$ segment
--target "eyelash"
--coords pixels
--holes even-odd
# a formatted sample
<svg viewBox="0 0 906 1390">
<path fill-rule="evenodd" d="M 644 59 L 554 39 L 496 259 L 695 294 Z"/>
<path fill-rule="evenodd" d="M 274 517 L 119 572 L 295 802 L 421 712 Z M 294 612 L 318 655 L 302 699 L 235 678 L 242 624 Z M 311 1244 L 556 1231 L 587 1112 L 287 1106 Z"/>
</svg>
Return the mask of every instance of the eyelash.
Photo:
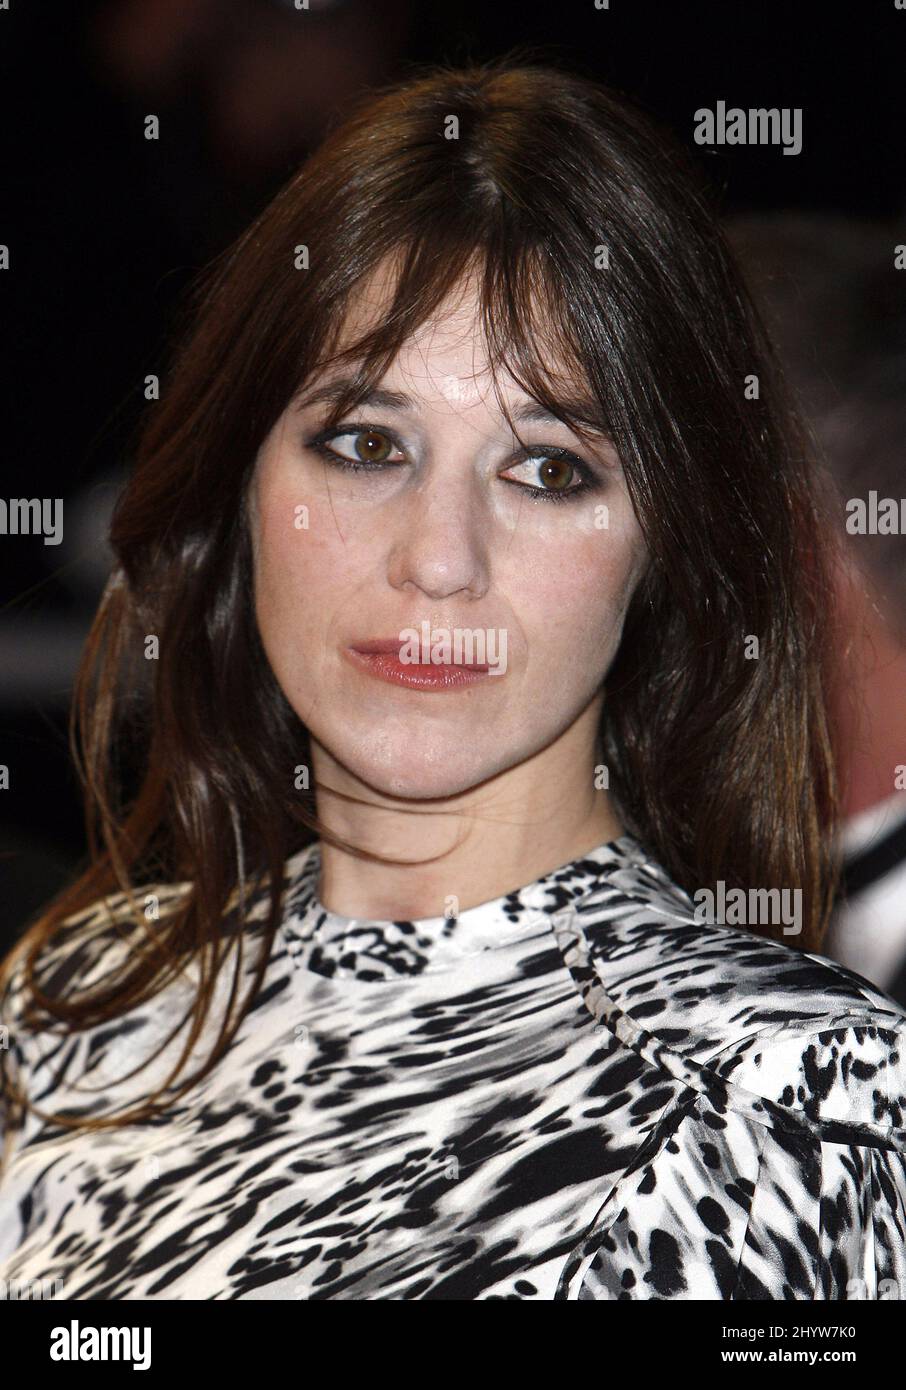
<svg viewBox="0 0 906 1390">
<path fill-rule="evenodd" d="M 516 463 L 538 458 L 547 458 L 570 463 L 579 476 L 581 482 L 564 490 L 549 490 L 508 479 L 500 480 L 529 494 L 531 499 L 562 503 L 595 490 L 601 486 L 600 481 L 586 463 L 570 451 L 554 446 L 541 446 L 523 450 Z M 366 422 L 350 421 L 319 433 L 306 441 L 306 447 L 317 453 L 332 465 L 350 473 L 377 471 L 401 465 L 380 462 L 350 461 L 327 447 L 328 441 L 344 435 L 371 432 L 382 434 L 398 449 L 402 447 L 391 431 Z"/>
</svg>

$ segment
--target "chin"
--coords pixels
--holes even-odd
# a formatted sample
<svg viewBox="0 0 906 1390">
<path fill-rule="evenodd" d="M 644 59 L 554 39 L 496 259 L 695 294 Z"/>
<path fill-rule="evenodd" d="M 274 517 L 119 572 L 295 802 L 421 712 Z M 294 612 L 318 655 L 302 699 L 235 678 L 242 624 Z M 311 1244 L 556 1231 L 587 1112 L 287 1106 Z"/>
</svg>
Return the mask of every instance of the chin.
<svg viewBox="0 0 906 1390">
<path fill-rule="evenodd" d="M 349 739 L 321 740 L 330 753 L 353 776 L 382 795 L 419 800 L 450 798 L 468 791 L 509 765 L 508 759 L 500 757 L 499 748 L 482 755 L 482 750 L 465 746 L 463 738 L 438 740 L 436 727 L 421 741 L 410 731 L 408 737 L 398 738 L 372 731 L 351 743 Z"/>
</svg>

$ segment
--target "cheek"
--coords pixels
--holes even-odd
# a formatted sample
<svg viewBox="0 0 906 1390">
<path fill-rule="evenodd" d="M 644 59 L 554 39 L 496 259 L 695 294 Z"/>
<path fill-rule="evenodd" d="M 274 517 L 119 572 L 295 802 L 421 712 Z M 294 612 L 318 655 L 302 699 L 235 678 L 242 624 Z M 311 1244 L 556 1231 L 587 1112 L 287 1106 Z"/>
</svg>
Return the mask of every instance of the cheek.
<svg viewBox="0 0 906 1390">
<path fill-rule="evenodd" d="M 628 527 L 622 532 L 584 531 L 573 537 L 567 555 L 534 568 L 530 586 L 523 588 L 520 610 L 529 639 L 529 650 L 538 653 L 547 666 L 561 670 L 564 676 L 583 670 L 601 675 L 616 650 L 628 606 L 642 569 L 644 546 L 640 530 Z"/>
<path fill-rule="evenodd" d="M 307 631 L 325 620 L 342 601 L 343 590 L 352 584 L 355 573 L 361 573 L 361 559 L 340 535 L 322 500 L 278 477 L 270 480 L 265 472 L 258 497 L 255 556 L 256 602 L 260 622 L 271 627 L 290 620 L 297 633 L 300 625 Z"/>
<path fill-rule="evenodd" d="M 319 501 L 289 481 L 265 475 L 258 493 L 255 553 L 255 610 L 262 643 L 272 668 L 289 701 L 302 716 L 317 693 L 332 630 L 352 581 L 352 557 L 329 518 L 325 521 Z"/>
</svg>

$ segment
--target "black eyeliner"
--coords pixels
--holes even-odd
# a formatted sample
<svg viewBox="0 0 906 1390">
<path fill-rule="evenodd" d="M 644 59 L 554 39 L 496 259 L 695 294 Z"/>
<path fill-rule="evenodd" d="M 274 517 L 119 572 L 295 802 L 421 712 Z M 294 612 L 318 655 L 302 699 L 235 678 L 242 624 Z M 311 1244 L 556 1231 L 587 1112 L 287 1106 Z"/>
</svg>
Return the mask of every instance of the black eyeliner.
<svg viewBox="0 0 906 1390">
<path fill-rule="evenodd" d="M 524 446 L 516 462 L 525 462 L 533 458 L 548 458 L 568 462 L 580 477 L 580 483 L 562 490 L 538 488 L 532 485 L 500 477 L 500 481 L 510 484 L 535 500 L 562 502 L 599 489 L 604 485 L 588 464 L 571 451 L 559 446 Z M 304 441 L 305 445 L 333 466 L 347 472 L 373 471 L 402 466 L 398 464 L 379 461 L 374 462 L 348 460 L 327 447 L 328 441 L 342 435 L 372 432 L 385 435 L 397 449 L 402 449 L 401 445 L 392 432 L 385 427 L 361 421 L 346 421 L 324 429 Z"/>
</svg>

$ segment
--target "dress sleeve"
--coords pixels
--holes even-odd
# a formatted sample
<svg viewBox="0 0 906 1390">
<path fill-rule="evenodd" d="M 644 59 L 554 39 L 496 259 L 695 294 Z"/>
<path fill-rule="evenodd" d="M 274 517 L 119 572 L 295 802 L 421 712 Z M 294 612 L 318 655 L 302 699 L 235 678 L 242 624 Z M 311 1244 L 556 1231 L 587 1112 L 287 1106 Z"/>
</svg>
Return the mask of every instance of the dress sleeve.
<svg viewBox="0 0 906 1390">
<path fill-rule="evenodd" d="M 703 1069 L 703 1087 L 683 1093 L 660 1122 L 631 1167 L 609 1195 L 589 1233 L 564 1272 L 558 1297 L 587 1299 L 782 1300 L 906 1299 L 906 1131 L 902 1128 L 906 1094 L 906 1019 L 892 1029 L 872 1025 L 829 1028 L 820 1033 L 782 1036 L 746 1049 L 726 1074 Z"/>
</svg>

